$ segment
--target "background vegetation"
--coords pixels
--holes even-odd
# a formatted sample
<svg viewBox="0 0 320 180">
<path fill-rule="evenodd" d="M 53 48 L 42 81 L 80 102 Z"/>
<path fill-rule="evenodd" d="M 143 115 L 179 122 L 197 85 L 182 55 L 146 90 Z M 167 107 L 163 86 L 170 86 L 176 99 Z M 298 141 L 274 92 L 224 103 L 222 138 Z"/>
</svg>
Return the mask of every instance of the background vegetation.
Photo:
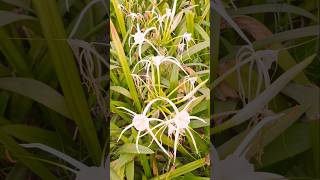
<svg viewBox="0 0 320 180">
<path fill-rule="evenodd" d="M 49 146 L 66 154 L 89 166 L 103 166 L 106 160 L 105 153 L 107 149 L 107 138 L 108 132 L 106 131 L 107 107 L 106 87 L 108 83 L 106 54 L 107 49 L 106 36 L 107 13 L 108 9 L 107 2 L 98 0 L 93 1 L 87 0 L 80 1 L 70 0 L 43 0 L 0 0 L 0 7 L 0 137 L 0 179 L 74 179 L 76 174 L 58 166 L 64 165 L 76 169 L 64 161 L 42 150 L 36 149 L 26 149 L 18 144 L 39 143 Z M 82 175 L 77 174 L 77 179 Z"/>
<path fill-rule="evenodd" d="M 212 85 L 214 94 L 214 125 L 212 129 L 214 145 L 220 158 L 223 159 L 236 152 L 245 137 L 257 129 L 259 122 L 267 121 L 268 117 L 273 117 L 277 114 L 282 116 L 266 124 L 250 141 L 248 150 L 243 156 L 251 163 L 256 171 L 270 172 L 281 175 L 289 179 L 319 179 L 319 72 L 320 68 L 319 47 L 319 1 L 305 1 L 293 0 L 287 1 L 246 0 L 242 1 L 213 1 L 214 5 L 213 26 L 214 31 L 212 36 L 214 41 L 213 52 L 213 70 L 211 75 L 215 77 Z M 245 173 L 234 173 L 240 177 Z M 248 168 L 242 171 L 253 171 Z M 232 169 L 224 171 L 232 173 Z"/>
</svg>

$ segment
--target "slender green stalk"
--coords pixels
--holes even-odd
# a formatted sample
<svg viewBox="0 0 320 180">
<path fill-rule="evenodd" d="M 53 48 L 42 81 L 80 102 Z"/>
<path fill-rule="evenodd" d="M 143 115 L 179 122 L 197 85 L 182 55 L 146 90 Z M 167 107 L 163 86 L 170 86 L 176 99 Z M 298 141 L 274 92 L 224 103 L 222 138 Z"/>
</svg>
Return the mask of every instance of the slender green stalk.
<svg viewBox="0 0 320 180">
<path fill-rule="evenodd" d="M 131 73 L 128 62 L 123 49 L 120 39 L 114 25 L 112 21 L 110 21 L 110 23 L 111 37 L 115 46 L 115 48 L 119 57 L 119 60 L 122 67 L 127 84 L 131 95 L 133 99 L 135 104 L 138 111 L 141 111 L 141 105 L 139 101 L 138 94 L 134 84 L 133 80 L 131 76 Z"/>
</svg>

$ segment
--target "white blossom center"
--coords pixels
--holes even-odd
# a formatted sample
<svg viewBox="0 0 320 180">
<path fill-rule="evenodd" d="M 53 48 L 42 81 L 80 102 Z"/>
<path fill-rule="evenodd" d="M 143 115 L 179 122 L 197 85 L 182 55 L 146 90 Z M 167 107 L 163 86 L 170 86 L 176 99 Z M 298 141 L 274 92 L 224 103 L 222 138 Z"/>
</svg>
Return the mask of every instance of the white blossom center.
<svg viewBox="0 0 320 180">
<path fill-rule="evenodd" d="M 166 56 L 155 56 L 153 60 L 155 60 L 153 62 L 156 67 L 159 67 L 161 63 L 165 57 Z"/>
<path fill-rule="evenodd" d="M 136 34 L 135 32 L 134 39 L 135 43 L 139 44 L 143 44 L 143 43 L 145 39 L 144 34 L 141 32 L 137 32 Z"/>
<path fill-rule="evenodd" d="M 133 126 L 139 131 L 143 131 L 149 128 L 149 122 L 148 118 L 144 115 L 140 114 L 138 114 L 134 116 L 133 121 Z"/>
<path fill-rule="evenodd" d="M 188 42 L 192 40 L 192 36 L 191 33 L 184 33 L 183 35 L 183 39 L 184 39 Z"/>
<path fill-rule="evenodd" d="M 180 128 L 178 129 L 183 128 L 181 129 L 187 128 L 190 122 L 190 117 L 188 112 L 184 110 L 176 114 L 175 119 L 175 121 L 174 121 L 177 126 L 177 128 Z"/>
</svg>

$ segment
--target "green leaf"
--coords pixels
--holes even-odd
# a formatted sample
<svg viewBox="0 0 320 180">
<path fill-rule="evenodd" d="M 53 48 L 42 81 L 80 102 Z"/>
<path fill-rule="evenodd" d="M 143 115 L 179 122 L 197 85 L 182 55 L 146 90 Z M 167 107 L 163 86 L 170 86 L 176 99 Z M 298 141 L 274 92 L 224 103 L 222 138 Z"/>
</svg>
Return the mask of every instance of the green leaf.
<svg viewBox="0 0 320 180">
<path fill-rule="evenodd" d="M 151 180 L 155 180 L 168 179 L 166 178 L 170 179 L 186 174 L 193 171 L 193 170 L 197 169 L 201 167 L 204 167 L 206 160 L 207 159 L 203 158 L 198 160 L 197 160 L 190 163 L 184 165 L 174 170 L 151 179 Z"/>
<path fill-rule="evenodd" d="M 134 176 L 135 172 L 134 169 L 134 161 L 130 161 L 126 166 L 126 171 L 125 169 L 127 180 L 134 180 Z"/>
<path fill-rule="evenodd" d="M 223 3 L 219 0 L 220 1 L 213 1 L 213 9 L 222 17 L 227 21 L 230 25 L 239 35 L 248 45 L 252 45 L 251 42 L 245 34 L 240 28 L 233 20 L 230 16 L 226 11 L 226 10 L 222 4 Z"/>
<path fill-rule="evenodd" d="M 131 76 L 131 73 L 127 59 L 125 55 L 124 50 L 121 43 L 120 39 L 114 25 L 112 21 L 110 21 L 111 38 L 112 38 L 117 54 L 119 58 L 118 60 L 119 60 L 122 67 L 125 78 L 130 92 L 135 104 L 138 111 L 141 111 L 141 105 L 138 96 L 137 90 L 136 90 L 134 82 Z"/>
<path fill-rule="evenodd" d="M 23 20 L 36 20 L 36 18 L 30 16 L 19 14 L 13 12 L 7 11 L 0 11 L 0 26 L 4 26 L 8 24 L 12 24 L 11 23 Z"/>
<path fill-rule="evenodd" d="M 27 10 L 32 11 L 32 9 L 30 7 L 30 3 L 24 0 L 0 0 L 3 2 L 19 7 Z"/>
<path fill-rule="evenodd" d="M 67 110 L 66 104 L 63 96 L 54 89 L 47 85 L 39 81 L 33 79 L 23 78 L 0 78 L 0 88 L 3 89 L 14 92 L 32 99 L 33 100 L 53 110 L 66 117 L 71 119 L 71 116 L 70 116 L 68 111 Z"/>
<path fill-rule="evenodd" d="M 308 118 L 312 120 L 316 120 L 319 119 L 320 115 L 319 108 L 320 110 L 320 102 L 315 99 L 320 99 L 320 88 L 314 85 L 308 85 L 306 86 L 293 83 L 291 83 L 282 90 L 282 93 L 294 99 L 302 105 L 308 106 L 309 108 L 306 113 L 307 113 Z"/>
<path fill-rule="evenodd" d="M 295 106 L 297 107 L 290 108 L 286 110 L 281 112 L 281 113 L 286 114 L 285 115 L 275 122 L 270 124 L 263 127 L 261 131 L 262 133 L 260 137 L 258 137 L 259 141 L 257 142 L 261 142 L 263 143 L 258 145 L 261 147 L 267 146 L 269 144 L 276 138 L 280 135 L 302 116 L 301 115 L 305 112 L 306 108 L 305 106 Z M 223 159 L 233 152 L 246 136 L 248 132 L 250 132 L 251 129 L 242 132 L 232 138 L 220 146 L 219 146 L 217 150 L 218 150 L 220 158 Z M 253 148 L 252 147 L 248 156 L 249 157 L 250 157 L 255 154 L 255 153 L 257 149 Z M 254 141 L 252 142 L 256 142 L 258 141 Z"/>
<path fill-rule="evenodd" d="M 313 25 L 315 26 L 311 26 L 299 28 L 282 32 L 275 34 L 272 35 L 267 38 L 260 40 L 254 42 L 253 45 L 255 49 L 259 49 L 263 47 L 267 46 L 274 43 L 280 43 L 284 41 L 292 40 L 305 37 L 314 36 L 318 36 L 320 26 L 318 25 Z"/>
<path fill-rule="evenodd" d="M 27 62 L 26 59 L 21 52 L 21 51 L 17 46 L 12 39 L 8 39 L 9 35 L 9 34 L 5 28 L 0 26 L 0 40 L 1 38 L 0 45 L 0 49 L 3 54 L 6 58 L 6 60 L 10 65 L 17 73 L 17 75 L 21 75 L 25 76 L 32 77 L 32 74 L 30 70 L 29 65 L 25 62 Z"/>
<path fill-rule="evenodd" d="M 289 4 L 258 4 L 260 5 L 255 5 L 237 8 L 238 9 L 228 11 L 231 16 L 238 15 L 254 14 L 256 13 L 279 12 L 292 13 L 306 17 L 315 21 L 318 21 L 317 17 L 316 17 L 311 13 L 301 8 L 293 6 Z"/>
<path fill-rule="evenodd" d="M 120 178 L 112 167 L 110 167 L 110 178 L 113 180 L 121 180 L 121 178 Z"/>
<path fill-rule="evenodd" d="M 119 148 L 118 153 L 123 153 L 134 154 L 152 154 L 155 152 L 153 151 L 149 148 L 141 145 L 138 145 L 139 151 L 141 153 L 138 153 L 137 148 L 136 150 L 136 145 L 131 143 L 127 143 L 125 144 Z"/>
<path fill-rule="evenodd" d="M 132 99 L 130 92 L 126 89 L 120 86 L 110 86 L 110 90 L 116 92 L 125 96 L 131 99 Z"/>
<path fill-rule="evenodd" d="M 5 180 L 17 180 L 26 179 L 28 174 L 28 169 L 23 164 L 19 163 L 17 163 L 10 171 L 10 172 L 7 176 Z"/>
<path fill-rule="evenodd" d="M 233 127 L 242 123 L 249 119 L 259 111 L 263 109 L 263 107 L 269 103 L 271 99 L 279 93 L 292 79 L 311 63 L 315 56 L 316 55 L 312 55 L 300 63 L 290 69 L 283 74 L 264 91 L 257 97 L 249 103 L 235 115 L 229 120 L 228 120 L 222 124 L 214 127 L 213 129 L 213 133 L 218 133 L 226 129 Z"/>
<path fill-rule="evenodd" d="M 287 130 L 273 142 L 267 146 L 264 150 L 264 153 L 261 160 L 262 164 L 257 167 L 264 167 L 272 164 L 286 159 L 303 152 L 311 148 L 311 142 L 309 137 L 309 133 L 304 133 L 309 131 L 309 129 L 308 124 L 304 123 L 300 123 L 293 126 Z"/>
<path fill-rule="evenodd" d="M 58 180 L 45 166 L 40 163 L 29 158 L 27 157 L 32 157 L 32 155 L 25 150 L 18 144 L 16 143 L 14 139 L 7 135 L 1 130 L 0 131 L 0 143 L 1 143 L 11 152 L 13 156 L 17 158 L 24 164 L 34 172 L 40 177 L 43 179 L 52 180 Z"/>
<path fill-rule="evenodd" d="M 2 114 L 3 116 L 5 112 L 8 105 L 8 102 L 10 98 L 10 94 L 7 92 L 0 92 L 0 100 L 1 98 L 0 105 L 0 117 Z"/>
<path fill-rule="evenodd" d="M 210 41 L 206 41 L 199 43 L 189 48 L 187 52 L 186 50 L 182 55 L 182 59 L 185 59 L 192 55 L 197 53 L 202 50 L 209 47 L 210 45 Z"/>
<path fill-rule="evenodd" d="M 118 0 L 111 0 L 112 6 L 113 4 L 114 11 L 116 14 L 118 24 L 120 28 L 121 33 L 123 38 L 126 37 L 126 32 L 127 34 L 124 20 L 124 18 L 121 11 L 120 4 Z"/>
<path fill-rule="evenodd" d="M 55 132 L 51 131 L 50 131 L 36 127 L 29 126 L 20 124 L 15 124 L 17 125 L 6 125 L 0 126 L 0 129 L 4 132 L 5 132 L 9 135 L 23 141 L 30 143 L 41 143 L 55 148 L 56 149 L 61 149 L 61 144 L 60 139 Z"/>
</svg>

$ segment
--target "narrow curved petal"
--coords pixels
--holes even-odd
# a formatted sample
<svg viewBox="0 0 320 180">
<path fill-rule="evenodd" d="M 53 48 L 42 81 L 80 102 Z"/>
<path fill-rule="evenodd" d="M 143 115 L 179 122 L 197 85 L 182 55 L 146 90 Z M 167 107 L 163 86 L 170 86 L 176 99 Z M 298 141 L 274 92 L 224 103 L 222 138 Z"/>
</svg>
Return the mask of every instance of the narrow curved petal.
<svg viewBox="0 0 320 180">
<path fill-rule="evenodd" d="M 138 145 L 141 131 L 138 131 L 138 133 L 136 138 L 136 142 L 135 146 L 136 144 L 136 149 L 139 154 L 140 154 L 140 153 Z"/>
<path fill-rule="evenodd" d="M 165 130 L 167 126 L 163 126 L 158 130 L 157 131 L 155 134 L 155 137 L 162 129 L 164 131 Z M 155 139 L 152 139 L 148 147 L 150 147 L 154 140 Z M 162 146 L 161 134 L 159 140 L 160 138 L 160 143 Z M 153 131 L 154 128 L 150 129 Z M 147 131 L 147 133 L 148 133 L 148 132 Z"/>
<path fill-rule="evenodd" d="M 162 97 L 158 97 L 168 102 L 173 108 L 175 112 L 175 113 L 179 113 L 179 111 L 175 104 L 170 100 L 166 98 Z"/>
<path fill-rule="evenodd" d="M 170 157 L 170 155 L 169 154 L 159 142 L 156 137 L 150 129 L 150 127 L 148 130 L 150 134 L 154 140 L 158 145 L 164 152 L 166 155 Z"/>
<path fill-rule="evenodd" d="M 88 168 L 88 166 L 87 166 L 81 162 L 57 150 L 43 144 L 39 143 L 33 143 L 31 144 L 19 144 L 23 147 L 28 148 L 37 148 L 49 153 L 56 156 L 57 157 L 64 160 L 65 161 L 77 168 L 81 170 Z"/>
<path fill-rule="evenodd" d="M 135 70 L 139 64 L 143 63 L 143 62 L 147 63 L 147 67 L 149 65 L 150 61 L 148 60 L 140 60 L 140 61 L 136 63 L 132 70 L 132 72 L 135 72 Z"/>
<path fill-rule="evenodd" d="M 150 27 L 152 28 L 149 28 L 143 33 L 145 37 L 147 33 L 148 34 L 151 30 L 156 30 L 156 28 L 154 27 Z"/>
<path fill-rule="evenodd" d="M 147 118 L 151 121 L 156 121 L 163 122 L 165 121 L 157 118 Z"/>
<path fill-rule="evenodd" d="M 129 53 L 129 61 L 131 65 L 132 63 L 131 57 L 132 55 L 132 49 L 138 44 L 134 43 L 131 47 Z"/>
<path fill-rule="evenodd" d="M 177 127 L 175 135 L 174 148 L 174 161 L 172 162 L 175 162 L 176 158 L 177 147 L 179 138 L 179 133 L 180 129 L 178 128 Z"/>
<path fill-rule="evenodd" d="M 129 125 L 123 129 L 121 133 L 120 134 L 119 138 L 118 139 L 117 141 L 118 143 L 121 138 L 124 132 L 128 130 L 129 128 L 133 127 L 133 124 L 131 124 Z"/>
<path fill-rule="evenodd" d="M 185 106 L 183 110 L 186 111 L 188 110 L 188 108 L 192 102 L 196 100 L 197 99 L 199 98 L 193 98 L 192 100 L 188 102 L 186 106 Z"/>
<path fill-rule="evenodd" d="M 198 151 L 196 143 L 192 133 L 189 128 L 186 128 L 186 129 L 190 136 L 194 145 L 197 155 L 198 153 Z"/>
<path fill-rule="evenodd" d="M 166 58 L 166 59 L 161 62 L 161 63 L 165 61 L 168 61 L 177 65 L 184 73 L 188 75 L 188 74 L 181 65 L 180 63 L 169 58 Z"/>
<path fill-rule="evenodd" d="M 173 122 L 171 121 L 164 121 L 158 124 L 152 128 L 151 127 L 152 132 L 155 128 L 156 129 L 161 126 L 166 126 L 167 124 Z M 147 132 L 143 134 L 140 136 L 142 137 L 144 136 L 149 133 Z"/>
<path fill-rule="evenodd" d="M 245 155 L 246 148 L 247 148 L 249 144 L 256 135 L 260 130 L 260 129 L 268 123 L 283 116 L 283 114 L 278 114 L 276 115 L 267 117 L 261 120 L 250 132 L 244 139 L 234 152 L 233 155 L 241 157 L 239 156 Z"/>
<path fill-rule="evenodd" d="M 118 109 L 122 109 L 132 114 L 133 115 L 138 115 L 136 113 L 124 107 L 117 107 Z"/>
<path fill-rule="evenodd" d="M 144 110 L 142 114 L 145 115 L 146 115 L 152 104 L 157 101 L 162 100 L 158 98 L 157 98 L 155 99 L 154 99 L 148 103 Z"/>
<path fill-rule="evenodd" d="M 140 59 L 142 59 L 142 56 L 141 53 L 142 55 L 141 50 L 142 52 L 141 48 L 142 44 L 139 44 L 138 47 L 138 51 Z"/>
<path fill-rule="evenodd" d="M 154 50 L 159 54 L 160 54 L 160 53 L 156 47 L 147 39 L 145 39 L 146 42 L 150 45 L 151 45 Z"/>
<path fill-rule="evenodd" d="M 159 137 L 160 141 L 161 145 L 162 143 L 162 137 L 164 133 L 164 132 L 167 128 L 169 126 L 163 126 L 163 129 Z M 159 130 L 160 132 L 160 129 Z"/>
<path fill-rule="evenodd" d="M 155 134 L 155 136 L 161 131 L 159 130 L 165 129 L 166 126 L 162 126 Z M 154 140 L 153 138 L 148 146 L 149 147 L 150 147 Z M 161 138 L 160 141 L 160 142 L 162 146 Z M 151 128 L 151 130 L 152 130 L 152 129 Z M 147 133 L 148 133 L 148 132 L 147 131 Z"/>
<path fill-rule="evenodd" d="M 190 119 L 194 119 L 202 121 L 203 123 L 207 123 L 205 120 L 196 116 L 190 116 Z"/>
<path fill-rule="evenodd" d="M 184 101 L 190 99 L 200 88 L 202 86 L 208 81 L 208 79 L 202 82 L 197 86 L 183 98 L 182 101 Z"/>
</svg>

